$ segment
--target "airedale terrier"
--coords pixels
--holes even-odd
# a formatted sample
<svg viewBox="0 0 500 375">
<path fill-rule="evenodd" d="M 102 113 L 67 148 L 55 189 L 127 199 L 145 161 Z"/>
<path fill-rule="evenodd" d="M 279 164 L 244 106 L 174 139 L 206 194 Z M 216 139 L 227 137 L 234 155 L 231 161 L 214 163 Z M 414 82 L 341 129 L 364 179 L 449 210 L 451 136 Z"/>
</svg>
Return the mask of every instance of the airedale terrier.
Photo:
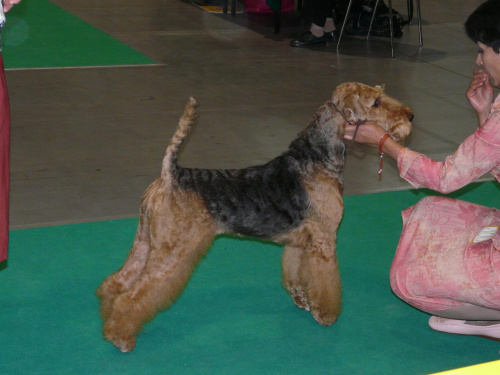
<svg viewBox="0 0 500 375">
<path fill-rule="evenodd" d="M 343 137 L 346 122 L 377 121 L 398 142 L 410 134 L 412 115 L 410 108 L 383 93 L 382 86 L 371 87 L 358 83 L 349 82 L 338 86 L 331 97 L 318 111 L 307 126 L 290 145 L 288 150 L 266 164 L 243 169 L 215 170 L 182 168 L 177 165 L 177 158 L 180 147 L 195 121 L 198 111 L 198 103 L 194 96 L 190 98 L 163 160 L 161 176 L 148 187 L 141 200 L 139 225 L 132 249 L 121 269 L 107 278 L 96 292 L 100 299 L 104 336 L 123 352 L 131 351 L 135 347 L 136 337 L 145 323 L 153 319 L 157 312 L 170 306 L 183 290 L 196 266 L 212 244 L 215 236 L 222 233 L 256 237 L 274 241 L 284 245 L 282 261 L 282 283 L 297 306 L 310 311 L 317 322 L 323 325 L 331 325 L 341 312 L 341 284 L 336 253 L 336 233 L 343 214 L 342 179 L 346 147 Z"/>
</svg>

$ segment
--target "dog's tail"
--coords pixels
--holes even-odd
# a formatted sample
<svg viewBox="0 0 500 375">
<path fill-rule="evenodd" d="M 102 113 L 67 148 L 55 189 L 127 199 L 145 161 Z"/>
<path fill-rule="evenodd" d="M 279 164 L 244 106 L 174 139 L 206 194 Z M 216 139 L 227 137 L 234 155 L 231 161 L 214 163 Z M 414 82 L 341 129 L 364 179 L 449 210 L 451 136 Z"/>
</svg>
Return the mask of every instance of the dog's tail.
<svg viewBox="0 0 500 375">
<path fill-rule="evenodd" d="M 183 114 L 179 121 L 177 129 L 168 146 L 163 160 L 162 167 L 161 177 L 167 184 L 171 183 L 177 167 L 177 159 L 180 148 L 196 121 L 198 114 L 198 109 L 199 105 L 198 101 L 195 97 L 191 96 L 186 106 Z"/>
</svg>

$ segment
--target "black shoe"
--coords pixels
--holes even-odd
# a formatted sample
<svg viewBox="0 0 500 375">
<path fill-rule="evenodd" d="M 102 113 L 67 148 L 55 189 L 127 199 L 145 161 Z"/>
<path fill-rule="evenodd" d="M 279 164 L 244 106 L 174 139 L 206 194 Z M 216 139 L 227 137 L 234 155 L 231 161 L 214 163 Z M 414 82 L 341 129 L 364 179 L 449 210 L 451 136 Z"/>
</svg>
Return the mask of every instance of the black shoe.
<svg viewBox="0 0 500 375">
<path fill-rule="evenodd" d="M 336 41 L 337 41 L 340 33 L 338 30 L 332 30 L 334 31 L 326 32 L 325 31 L 324 35 L 327 40 Z"/>
<path fill-rule="evenodd" d="M 293 40 L 290 42 L 290 46 L 297 47 L 304 47 L 321 46 L 325 46 L 326 44 L 326 39 L 325 35 L 318 37 L 315 36 L 309 31 L 300 36 L 298 39 Z"/>
</svg>

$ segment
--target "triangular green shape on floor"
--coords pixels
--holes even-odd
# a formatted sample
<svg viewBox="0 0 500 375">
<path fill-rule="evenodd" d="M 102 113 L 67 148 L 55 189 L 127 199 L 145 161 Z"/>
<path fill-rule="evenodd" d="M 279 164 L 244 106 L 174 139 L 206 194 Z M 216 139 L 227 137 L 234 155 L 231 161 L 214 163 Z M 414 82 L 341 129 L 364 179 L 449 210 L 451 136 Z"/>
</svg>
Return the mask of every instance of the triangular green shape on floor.
<svg viewBox="0 0 500 375">
<path fill-rule="evenodd" d="M 155 64 L 154 61 L 114 38 L 46 0 L 24 0 L 6 14 L 7 22 L 1 34 L 2 40 L 2 53 L 6 69 L 21 68 L 80 67 L 87 66 L 132 65 L 147 64 Z"/>
</svg>

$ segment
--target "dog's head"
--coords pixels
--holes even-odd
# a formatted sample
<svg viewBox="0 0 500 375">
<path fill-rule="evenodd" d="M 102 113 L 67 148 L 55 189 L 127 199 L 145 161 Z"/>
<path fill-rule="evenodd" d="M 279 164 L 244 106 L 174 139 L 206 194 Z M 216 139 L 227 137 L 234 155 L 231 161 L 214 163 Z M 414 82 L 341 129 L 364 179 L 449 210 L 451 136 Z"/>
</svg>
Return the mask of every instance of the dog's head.
<svg viewBox="0 0 500 375">
<path fill-rule="evenodd" d="M 410 133 L 412 126 L 411 122 L 414 116 L 410 108 L 397 100 L 386 95 L 382 86 L 378 86 L 372 87 L 361 83 L 351 82 L 347 82 L 338 86 L 333 93 L 332 102 L 345 119 L 352 123 L 360 121 L 375 121 L 397 142 L 403 141 Z"/>
</svg>

